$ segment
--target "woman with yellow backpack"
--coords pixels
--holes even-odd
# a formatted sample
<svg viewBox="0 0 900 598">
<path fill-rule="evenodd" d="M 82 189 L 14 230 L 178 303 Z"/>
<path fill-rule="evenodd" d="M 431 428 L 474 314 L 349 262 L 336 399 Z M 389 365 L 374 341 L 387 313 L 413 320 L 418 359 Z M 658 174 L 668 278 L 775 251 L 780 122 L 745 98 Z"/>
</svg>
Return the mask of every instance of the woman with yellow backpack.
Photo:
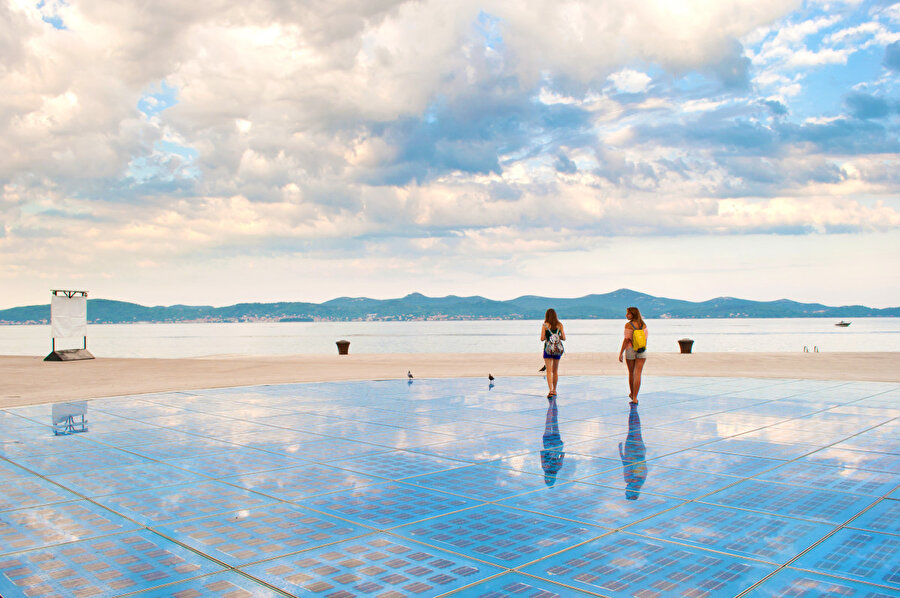
<svg viewBox="0 0 900 598">
<path fill-rule="evenodd" d="M 623 353 L 628 368 L 629 376 L 630 404 L 638 404 L 637 398 L 641 383 L 641 373 L 646 362 L 647 332 L 647 327 L 637 307 L 628 307 L 626 311 L 626 318 L 630 321 L 625 325 L 624 336 L 618 357 L 619 361 L 623 362 Z"/>
</svg>

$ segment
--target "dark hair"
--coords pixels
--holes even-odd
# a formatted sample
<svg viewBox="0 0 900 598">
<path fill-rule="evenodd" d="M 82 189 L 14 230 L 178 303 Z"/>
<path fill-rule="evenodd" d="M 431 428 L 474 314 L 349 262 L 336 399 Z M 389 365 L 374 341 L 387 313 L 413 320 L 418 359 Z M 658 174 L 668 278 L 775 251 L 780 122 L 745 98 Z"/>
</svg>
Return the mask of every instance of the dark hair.
<svg viewBox="0 0 900 598">
<path fill-rule="evenodd" d="M 642 318 L 640 311 L 637 307 L 628 307 L 626 312 L 632 316 L 631 322 L 636 329 L 641 329 L 645 327 L 645 323 Z"/>
<path fill-rule="evenodd" d="M 554 309 L 551 308 L 546 310 L 544 322 L 549 325 L 550 329 L 554 329 L 558 330 L 560 328 L 561 324 Z"/>
</svg>

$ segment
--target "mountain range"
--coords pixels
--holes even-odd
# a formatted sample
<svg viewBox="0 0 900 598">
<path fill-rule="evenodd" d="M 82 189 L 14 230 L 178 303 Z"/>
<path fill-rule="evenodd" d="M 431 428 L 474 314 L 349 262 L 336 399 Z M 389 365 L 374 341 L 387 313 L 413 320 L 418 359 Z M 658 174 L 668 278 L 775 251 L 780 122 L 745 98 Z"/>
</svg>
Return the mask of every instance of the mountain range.
<svg viewBox="0 0 900 598">
<path fill-rule="evenodd" d="M 398 320 L 542 319 L 547 307 L 554 307 L 562 319 L 621 319 L 627 306 L 638 306 L 646 318 L 779 318 L 816 317 L 842 318 L 865 317 L 900 317 L 900 307 L 878 309 L 857 305 L 835 307 L 814 303 L 801 303 L 785 299 L 765 302 L 725 297 L 696 302 L 654 296 L 626 289 L 620 289 L 611 293 L 586 295 L 578 298 L 551 298 L 528 295 L 505 301 L 493 300 L 478 296 L 463 297 L 452 295 L 444 297 L 428 297 L 416 292 L 401 298 L 381 300 L 377 299 L 342 297 L 319 303 L 293 302 L 261 303 L 242 303 L 223 307 L 178 305 L 149 307 L 133 303 L 104 299 L 89 299 L 87 312 L 89 323 L 293 321 L 323 321 Z M 0 324 L 48 324 L 50 316 L 50 305 L 46 304 L 17 307 L 0 310 Z"/>
</svg>

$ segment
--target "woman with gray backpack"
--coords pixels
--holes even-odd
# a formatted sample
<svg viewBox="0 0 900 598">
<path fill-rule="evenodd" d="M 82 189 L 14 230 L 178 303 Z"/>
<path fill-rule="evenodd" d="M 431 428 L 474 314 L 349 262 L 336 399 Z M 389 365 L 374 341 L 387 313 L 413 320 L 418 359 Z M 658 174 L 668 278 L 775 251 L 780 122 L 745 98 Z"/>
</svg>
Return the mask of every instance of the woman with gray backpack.
<svg viewBox="0 0 900 598">
<path fill-rule="evenodd" d="M 564 352 L 563 342 L 566 338 L 563 326 L 556 314 L 555 310 L 551 308 L 546 311 L 542 327 L 540 340 L 544 342 L 543 357 L 545 362 L 546 374 L 549 391 L 547 398 L 551 400 L 557 396 L 556 388 L 559 376 L 558 372 L 559 362 Z"/>
</svg>

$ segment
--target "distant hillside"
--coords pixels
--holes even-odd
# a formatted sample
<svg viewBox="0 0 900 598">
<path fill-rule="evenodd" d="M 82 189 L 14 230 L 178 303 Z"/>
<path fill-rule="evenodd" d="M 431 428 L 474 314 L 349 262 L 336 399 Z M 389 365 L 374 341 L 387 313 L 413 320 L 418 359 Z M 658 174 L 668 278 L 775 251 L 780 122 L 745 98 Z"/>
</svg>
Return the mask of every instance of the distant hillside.
<svg viewBox="0 0 900 598">
<path fill-rule="evenodd" d="M 466 297 L 453 296 L 429 297 L 416 293 L 400 298 L 384 300 L 342 297 L 319 304 L 298 302 L 244 303 L 223 307 L 178 305 L 149 307 L 133 303 L 102 299 L 88 299 L 88 318 L 91 323 L 292 321 L 416 320 L 423 319 L 541 319 L 547 307 L 554 307 L 564 319 L 617 319 L 622 317 L 626 306 L 637 305 L 647 318 L 772 318 L 821 317 L 840 318 L 869 317 L 900 317 L 900 307 L 877 309 L 859 305 L 834 307 L 817 304 L 805 304 L 784 299 L 770 302 L 760 302 L 727 297 L 695 302 L 653 296 L 626 289 L 622 289 L 606 294 L 593 294 L 578 298 L 550 298 L 535 296 L 524 296 L 506 301 L 497 301 L 478 296 Z M 0 324 L 49 324 L 50 309 L 48 304 L 18 307 L 0 311 Z"/>
</svg>

